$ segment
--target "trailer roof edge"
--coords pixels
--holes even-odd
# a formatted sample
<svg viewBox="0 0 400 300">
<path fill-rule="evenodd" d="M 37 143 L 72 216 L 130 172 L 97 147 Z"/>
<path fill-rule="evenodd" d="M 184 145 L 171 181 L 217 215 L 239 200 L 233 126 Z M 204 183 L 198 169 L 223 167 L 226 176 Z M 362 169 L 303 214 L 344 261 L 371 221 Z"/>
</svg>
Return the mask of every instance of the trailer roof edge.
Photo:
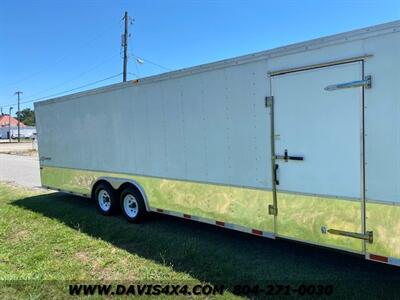
<svg viewBox="0 0 400 300">
<path fill-rule="evenodd" d="M 340 43 L 363 39 L 372 36 L 385 34 L 400 31 L 400 20 L 395 21 L 346 32 L 323 37 L 279 47 L 263 51 L 222 60 L 168 72 L 142 78 L 138 80 L 133 80 L 126 82 L 113 84 L 93 89 L 58 97 L 36 102 L 34 103 L 35 107 L 56 102 L 63 101 L 89 95 L 130 87 L 137 84 L 142 84 L 189 75 L 233 65 L 237 65 L 250 62 L 298 53 L 318 48 L 326 47 Z"/>
</svg>

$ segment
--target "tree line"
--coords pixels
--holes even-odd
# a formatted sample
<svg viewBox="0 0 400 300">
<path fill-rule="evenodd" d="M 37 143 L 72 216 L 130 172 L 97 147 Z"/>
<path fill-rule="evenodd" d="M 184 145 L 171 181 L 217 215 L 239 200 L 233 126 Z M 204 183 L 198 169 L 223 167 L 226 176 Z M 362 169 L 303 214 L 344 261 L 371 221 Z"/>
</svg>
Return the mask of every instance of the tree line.
<svg viewBox="0 0 400 300">
<path fill-rule="evenodd" d="M 19 118 L 21 122 L 28 126 L 35 126 L 35 116 L 34 111 L 29 108 L 26 108 L 16 113 L 17 117 L 18 118 Z"/>
</svg>

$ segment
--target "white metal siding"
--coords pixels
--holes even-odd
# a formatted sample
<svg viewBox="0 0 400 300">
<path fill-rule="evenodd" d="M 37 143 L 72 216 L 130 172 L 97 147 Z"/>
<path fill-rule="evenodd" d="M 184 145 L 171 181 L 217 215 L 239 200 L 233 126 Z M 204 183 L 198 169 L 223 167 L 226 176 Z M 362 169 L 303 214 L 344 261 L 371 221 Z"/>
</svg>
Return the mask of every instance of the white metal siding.
<svg viewBox="0 0 400 300">
<path fill-rule="evenodd" d="M 41 105 L 36 108 L 40 125 L 40 155 L 53 158 L 46 165 L 72 168 L 118 172 L 179 179 L 263 188 L 271 188 L 269 130 L 268 113 L 264 105 L 264 98 L 267 93 L 266 65 L 264 60 L 242 65 L 149 84 L 137 85 L 127 88 L 79 98 L 54 104 Z"/>
<path fill-rule="evenodd" d="M 400 202 L 400 136 L 398 122 L 400 115 L 399 93 L 400 45 L 399 22 L 326 38 L 186 70 L 174 72 L 146 79 L 137 86 L 129 83 L 35 104 L 37 117 L 41 156 L 52 157 L 52 161 L 45 161 L 46 165 L 127 173 L 264 188 L 271 188 L 269 128 L 269 113 L 262 100 L 270 93 L 266 72 L 371 54 L 365 63 L 365 74 L 373 75 L 372 89 L 365 91 L 366 199 Z M 253 61 L 243 65 L 242 61 Z"/>
<path fill-rule="evenodd" d="M 272 82 L 275 112 L 275 151 L 277 155 L 283 155 L 286 148 L 289 156 L 299 156 L 304 157 L 303 161 L 290 161 L 275 160 L 279 166 L 278 173 L 279 184 L 276 189 L 280 190 L 321 195 L 330 195 L 353 198 L 360 198 L 361 182 L 360 152 L 361 110 L 362 88 L 328 91 L 323 90 L 328 85 L 360 80 L 362 76 L 362 66 L 360 62 L 356 62 L 286 74 L 273 77 Z"/>
<path fill-rule="evenodd" d="M 366 147 L 366 198 L 372 200 L 381 200 L 400 203 L 400 86 L 400 33 L 382 36 L 366 40 L 365 39 L 364 50 L 375 55 L 365 63 L 365 75 L 372 75 L 372 89 L 365 90 L 365 123 L 366 135 L 365 139 Z"/>
</svg>

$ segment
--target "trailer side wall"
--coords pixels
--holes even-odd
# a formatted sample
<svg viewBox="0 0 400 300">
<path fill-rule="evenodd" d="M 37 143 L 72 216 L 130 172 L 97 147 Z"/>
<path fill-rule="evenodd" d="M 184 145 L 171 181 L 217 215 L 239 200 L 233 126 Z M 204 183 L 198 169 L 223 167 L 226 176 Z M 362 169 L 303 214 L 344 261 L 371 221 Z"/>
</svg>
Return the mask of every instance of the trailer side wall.
<svg viewBox="0 0 400 300">
<path fill-rule="evenodd" d="M 151 208 L 203 217 L 263 231 L 268 236 L 280 236 L 365 254 L 371 253 L 390 257 L 392 263 L 400 263 L 400 167 L 400 138 L 398 122 L 400 118 L 400 61 L 397 56 L 400 51 L 400 23 L 381 31 L 367 30 L 356 39 L 353 33 L 336 40 L 327 38 L 293 51 L 282 50 L 283 55 L 271 54 L 254 61 L 238 60 L 236 64 L 216 64 L 214 68 L 194 70 L 181 76 L 161 76 L 159 80 L 147 80 L 117 89 L 104 90 L 100 93 L 90 93 L 71 98 L 35 104 L 41 164 L 42 185 L 88 196 L 94 182 L 102 175 L 133 179 L 142 185 L 147 195 Z M 366 55 L 372 55 L 363 61 L 363 75 L 372 75 L 372 89 L 364 89 L 364 107 L 359 107 L 364 112 L 366 229 L 374 232 L 374 242 L 370 243 L 346 237 L 325 234 L 320 228 L 328 224 L 343 230 L 359 232 L 363 224 L 363 199 L 341 193 L 336 195 L 310 194 L 302 190 L 291 193 L 278 191 L 278 215 L 276 220 L 268 212 L 268 206 L 272 203 L 271 144 L 270 111 L 265 106 L 265 97 L 271 95 L 269 72 L 312 65 Z M 310 111 L 309 118 L 313 118 L 314 111 Z M 285 119 L 285 115 L 274 116 Z"/>
</svg>

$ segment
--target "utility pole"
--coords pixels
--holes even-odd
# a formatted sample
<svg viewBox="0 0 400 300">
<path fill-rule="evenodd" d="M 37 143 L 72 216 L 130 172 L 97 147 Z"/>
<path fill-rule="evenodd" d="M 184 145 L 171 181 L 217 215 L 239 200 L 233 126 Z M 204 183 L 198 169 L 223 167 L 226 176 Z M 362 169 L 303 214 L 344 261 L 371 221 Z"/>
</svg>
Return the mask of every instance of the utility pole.
<svg viewBox="0 0 400 300">
<path fill-rule="evenodd" d="M 18 102 L 18 108 L 17 108 L 18 110 L 17 114 L 18 126 L 18 142 L 20 142 L 20 94 L 22 94 L 22 92 L 20 91 L 15 92 L 16 96 L 17 94 Z"/>
<path fill-rule="evenodd" d="M 123 18 L 125 25 L 124 27 L 123 42 L 124 54 L 123 59 L 123 82 L 126 82 L 127 78 L 127 69 L 128 55 L 127 50 L 128 52 L 128 22 L 129 20 L 128 13 L 126 10 Z"/>
<path fill-rule="evenodd" d="M 11 144 L 11 112 L 13 108 L 14 107 L 10 107 L 9 110 L 9 141 Z"/>
</svg>

